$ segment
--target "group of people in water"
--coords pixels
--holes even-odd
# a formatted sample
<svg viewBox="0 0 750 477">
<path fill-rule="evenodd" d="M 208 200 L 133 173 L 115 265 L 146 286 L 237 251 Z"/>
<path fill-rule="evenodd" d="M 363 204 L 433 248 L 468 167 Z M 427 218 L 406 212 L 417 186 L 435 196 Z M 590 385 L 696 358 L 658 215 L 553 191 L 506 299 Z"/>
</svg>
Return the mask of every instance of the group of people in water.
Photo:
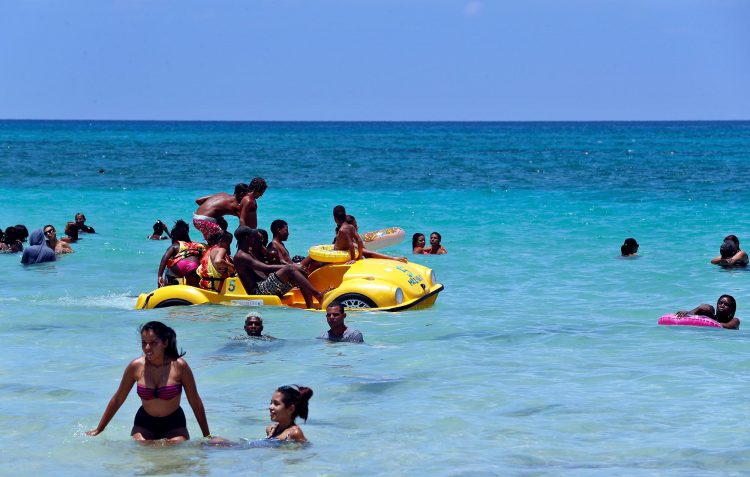
<svg viewBox="0 0 750 477">
<path fill-rule="evenodd" d="M 735 317 L 736 307 L 736 299 L 730 295 L 721 295 L 718 300 L 716 307 L 709 304 L 702 304 L 691 310 L 681 310 L 675 313 L 676 318 L 682 318 L 690 316 L 702 316 L 710 318 L 719 323 L 725 329 L 739 329 L 740 320 Z M 736 235 L 731 234 L 725 237 L 721 246 L 719 256 L 711 259 L 711 263 L 726 268 L 743 268 L 748 266 L 748 256 L 746 252 L 740 249 L 740 242 Z M 640 245 L 632 237 L 626 239 L 621 247 L 621 257 L 636 257 Z"/>
<path fill-rule="evenodd" d="M 86 218 L 84 214 L 79 212 L 75 216 L 73 221 L 67 222 L 64 236 L 58 239 L 56 229 L 51 223 L 39 229 L 36 229 L 29 234 L 28 230 L 23 224 L 7 227 L 4 231 L 0 229 L 0 253 L 23 253 L 21 263 L 26 265 L 54 261 L 58 255 L 73 253 L 73 248 L 69 245 L 78 241 L 79 233 L 95 233 L 94 228 L 85 224 Z M 27 248 L 23 245 L 28 239 L 29 244 Z"/>
<path fill-rule="evenodd" d="M 185 414 L 180 405 L 183 390 L 204 437 L 208 439 L 209 444 L 220 446 L 232 445 L 232 441 L 211 435 L 205 409 L 197 388 L 192 370 L 184 358 L 185 352 L 178 349 L 176 332 L 170 327 L 158 321 L 151 321 L 140 327 L 142 356 L 134 359 L 126 366 L 118 388 L 108 403 L 97 426 L 86 433 L 90 436 L 96 436 L 103 432 L 127 398 L 134 385 L 142 404 L 136 413 L 130 435 L 134 440 L 144 442 L 164 439 L 167 443 L 178 443 L 190 439 Z M 307 421 L 309 410 L 308 403 L 314 392 L 309 387 L 292 385 L 279 387 L 272 394 L 269 406 L 269 413 L 272 424 L 266 428 L 266 438 L 275 441 L 306 442 L 303 431 L 296 423 L 297 416 Z"/>
<path fill-rule="evenodd" d="M 437 232 L 432 232 L 430 235 L 430 243 L 429 247 L 426 247 L 425 235 L 421 233 L 415 233 L 412 237 L 412 253 L 417 255 L 426 254 L 424 255 L 433 254 L 438 255 L 447 254 L 447 250 L 441 244 L 442 236 Z"/>
</svg>

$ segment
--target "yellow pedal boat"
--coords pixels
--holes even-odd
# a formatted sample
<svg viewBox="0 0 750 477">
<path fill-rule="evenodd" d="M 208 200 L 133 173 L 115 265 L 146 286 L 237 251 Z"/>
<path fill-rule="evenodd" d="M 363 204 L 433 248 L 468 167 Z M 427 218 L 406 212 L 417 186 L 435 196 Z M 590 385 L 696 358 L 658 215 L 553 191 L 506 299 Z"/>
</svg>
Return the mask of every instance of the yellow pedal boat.
<svg viewBox="0 0 750 477">
<path fill-rule="evenodd" d="M 333 289 L 325 295 L 322 309 L 335 300 L 342 302 L 347 309 L 367 309 L 396 312 L 411 309 L 419 309 L 431 307 L 444 287 L 437 282 L 433 270 L 420 264 L 378 259 L 363 259 L 351 264 L 330 264 L 313 271 L 308 278 L 318 290 Z M 307 308 L 299 289 L 294 288 L 282 297 L 262 295 L 248 295 L 238 277 L 231 277 L 225 280 L 220 293 L 183 284 L 167 286 L 139 295 L 135 309 L 149 309 L 185 305 L 195 305 L 207 303 L 246 306 L 286 306 L 298 308 Z"/>
</svg>

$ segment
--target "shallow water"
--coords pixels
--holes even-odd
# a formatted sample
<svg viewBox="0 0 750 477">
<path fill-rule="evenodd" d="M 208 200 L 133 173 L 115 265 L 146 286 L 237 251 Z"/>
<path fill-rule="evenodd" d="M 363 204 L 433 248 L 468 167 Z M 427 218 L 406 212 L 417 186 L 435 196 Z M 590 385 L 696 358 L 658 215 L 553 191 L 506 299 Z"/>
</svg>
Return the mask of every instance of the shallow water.
<svg viewBox="0 0 750 477">
<path fill-rule="evenodd" d="M 742 374 L 748 364 L 746 331 L 656 326 L 659 315 L 714 300 L 724 292 L 737 297 L 739 317 L 747 316 L 748 270 L 725 271 L 709 264 L 727 233 L 750 238 L 745 206 L 750 198 L 750 123 L 230 123 L 0 122 L 1 227 L 20 222 L 32 229 L 51 222 L 59 229 L 79 210 L 98 231 L 73 245 L 77 252 L 52 264 L 23 268 L 17 255 L 0 255 L 6 271 L 0 306 L 0 412 L 2 464 L 20 474 L 266 475 L 270 473 L 328 475 L 356 473 L 398 475 L 744 475 L 750 466 L 742 425 L 748 416 Z M 366 231 L 396 225 L 411 233 L 441 231 L 448 255 L 413 258 L 433 268 L 446 288 L 432 309 L 399 313 L 350 314 L 348 323 L 364 332 L 366 345 L 328 344 L 314 339 L 326 326 L 322 313 L 263 307 L 265 331 L 279 340 L 266 343 L 240 339 L 245 308 L 213 306 L 134 311 L 135 296 L 156 286 L 156 268 L 167 243 L 144 240 L 156 218 L 169 222 L 192 215 L 195 197 L 227 189 L 258 174 L 269 180 L 269 190 L 259 201 L 259 223 L 266 226 L 280 217 L 290 222 L 289 251 L 301 255 L 309 245 L 331 241 L 331 207 L 342 202 Z M 137 326 L 152 319 L 173 325 L 195 375 L 213 434 L 252 441 L 263 437 L 269 397 L 279 384 L 298 383 L 314 388 L 309 421 L 301 426 L 312 443 L 306 447 L 212 449 L 195 441 L 168 449 L 134 445 L 128 435 L 139 402 L 134 390 L 101 437 L 89 438 L 83 432 L 95 427 L 129 360 L 140 354 Z M 619 244 L 630 235 L 642 245 L 637 259 L 619 259 Z M 201 435 L 188 404 L 183 400 L 192 436 Z M 406 242 L 386 252 L 408 255 Z"/>
</svg>

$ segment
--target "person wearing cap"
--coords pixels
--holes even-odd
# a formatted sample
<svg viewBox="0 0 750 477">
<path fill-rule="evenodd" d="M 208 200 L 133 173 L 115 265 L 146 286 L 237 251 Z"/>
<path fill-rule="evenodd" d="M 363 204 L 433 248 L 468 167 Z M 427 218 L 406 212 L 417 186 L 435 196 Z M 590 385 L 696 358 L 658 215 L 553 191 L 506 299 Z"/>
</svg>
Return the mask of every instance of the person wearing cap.
<svg viewBox="0 0 750 477">
<path fill-rule="evenodd" d="M 326 307 L 326 318 L 330 329 L 322 333 L 316 338 L 336 342 L 349 342 L 360 343 L 364 342 L 362 333 L 358 330 L 346 326 L 344 321 L 346 317 L 345 308 L 340 302 L 334 300 Z"/>
</svg>

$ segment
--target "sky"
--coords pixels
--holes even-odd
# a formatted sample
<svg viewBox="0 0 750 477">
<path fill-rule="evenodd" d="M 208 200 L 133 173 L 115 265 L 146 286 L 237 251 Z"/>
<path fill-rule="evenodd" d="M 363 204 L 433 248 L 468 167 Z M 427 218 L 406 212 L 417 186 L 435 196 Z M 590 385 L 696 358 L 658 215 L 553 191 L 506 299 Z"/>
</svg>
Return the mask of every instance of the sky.
<svg viewBox="0 0 750 477">
<path fill-rule="evenodd" d="M 0 119 L 274 120 L 309 121 L 452 121 L 707 120 L 750 119 L 750 0 L 164 0 L 0 0 Z"/>
</svg>

